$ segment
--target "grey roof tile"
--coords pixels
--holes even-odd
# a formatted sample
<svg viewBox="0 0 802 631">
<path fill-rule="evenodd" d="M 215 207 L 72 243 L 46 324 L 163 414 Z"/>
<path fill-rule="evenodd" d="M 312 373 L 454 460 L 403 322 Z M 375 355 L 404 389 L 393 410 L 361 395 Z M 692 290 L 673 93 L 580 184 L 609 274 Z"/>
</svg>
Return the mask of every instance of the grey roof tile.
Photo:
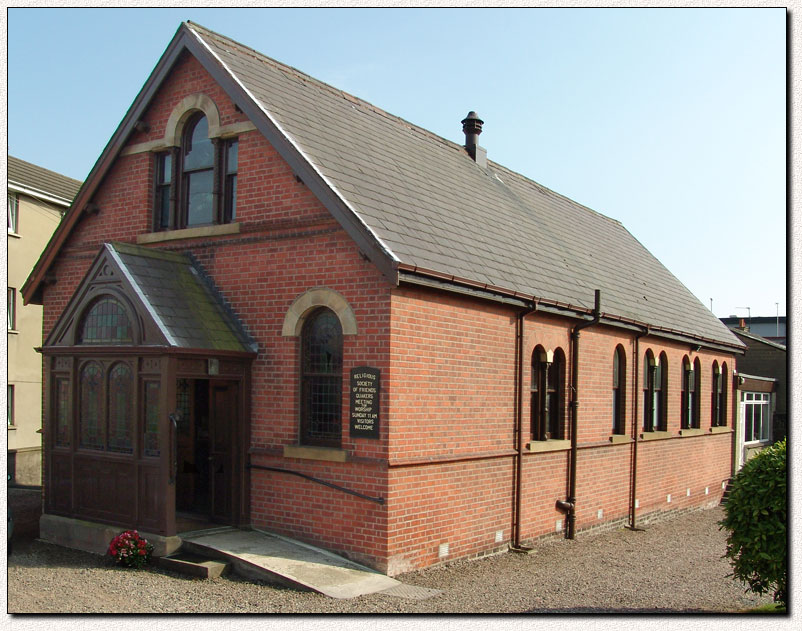
<svg viewBox="0 0 802 631">
<path fill-rule="evenodd" d="M 188 25 L 220 59 L 357 214 L 401 262 L 551 300 L 592 308 L 594 288 L 602 289 L 602 310 L 610 314 L 738 346 L 735 336 L 620 224 L 489 160 L 486 170 L 472 161 L 462 147 L 195 24 Z"/>
</svg>

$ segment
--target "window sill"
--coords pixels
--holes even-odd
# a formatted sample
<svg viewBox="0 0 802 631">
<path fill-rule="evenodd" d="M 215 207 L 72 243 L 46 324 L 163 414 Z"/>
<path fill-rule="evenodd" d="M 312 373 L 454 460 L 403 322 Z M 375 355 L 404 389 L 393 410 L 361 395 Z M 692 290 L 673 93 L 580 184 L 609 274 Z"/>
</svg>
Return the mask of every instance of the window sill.
<svg viewBox="0 0 802 631">
<path fill-rule="evenodd" d="M 570 440 L 554 439 L 550 439 L 543 441 L 531 441 L 526 445 L 529 452 L 544 452 L 561 451 L 570 449 Z"/>
<path fill-rule="evenodd" d="M 286 458 L 293 458 L 328 461 L 335 462 L 346 462 L 348 458 L 348 453 L 344 450 L 336 448 L 294 445 L 284 446 L 283 455 Z"/>
<path fill-rule="evenodd" d="M 615 444 L 619 444 L 630 443 L 634 441 L 630 436 L 621 434 L 614 434 L 609 437 L 610 443 Z"/>
<path fill-rule="evenodd" d="M 22 238 L 22 235 L 16 232 L 8 231 L 8 236 L 14 238 L 18 239 Z"/>
<path fill-rule="evenodd" d="M 7 426 L 8 430 L 16 430 L 17 428 L 17 426 L 15 425 L 9 425 Z"/>
<path fill-rule="evenodd" d="M 7 332 L 9 334 L 18 335 L 19 333 L 19 331 L 15 329 L 8 329 Z"/>
<path fill-rule="evenodd" d="M 715 434 L 731 433 L 733 429 L 727 426 L 710 426 L 710 433 Z"/>
<path fill-rule="evenodd" d="M 233 234 L 238 234 L 240 231 L 240 223 L 230 223 L 171 230 L 137 235 L 137 243 L 141 245 L 146 244 L 159 243 L 169 241 L 209 237 Z"/>
<path fill-rule="evenodd" d="M 640 434 L 640 439 L 644 441 L 665 439 L 672 438 L 671 432 L 667 431 L 651 431 L 649 432 L 644 432 Z"/>
<path fill-rule="evenodd" d="M 683 437 L 696 436 L 703 435 L 707 432 L 700 428 L 687 428 L 679 430 L 679 435 Z"/>
</svg>

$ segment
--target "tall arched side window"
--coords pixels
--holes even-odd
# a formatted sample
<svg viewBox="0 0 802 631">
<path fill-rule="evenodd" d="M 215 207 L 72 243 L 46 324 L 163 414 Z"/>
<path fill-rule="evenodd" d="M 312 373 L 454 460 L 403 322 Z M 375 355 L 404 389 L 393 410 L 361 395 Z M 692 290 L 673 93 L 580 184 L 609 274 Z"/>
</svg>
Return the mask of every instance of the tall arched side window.
<svg viewBox="0 0 802 631">
<path fill-rule="evenodd" d="M 530 410 L 532 439 L 540 441 L 563 438 L 564 414 L 564 392 L 565 356 L 562 350 L 558 348 L 552 353 L 545 351 L 542 346 L 537 346 L 533 352 L 532 359 L 531 393 Z"/>
<path fill-rule="evenodd" d="M 655 358 L 651 350 L 647 350 L 644 359 L 644 372 L 643 376 L 644 390 L 644 421 L 643 428 L 645 432 L 666 431 L 667 422 L 667 378 L 668 362 L 665 353 L 661 353 L 659 359 Z"/>
<path fill-rule="evenodd" d="M 682 404 L 681 429 L 699 428 L 699 391 L 700 363 L 698 357 L 692 364 L 687 356 L 683 357 L 682 374 Z"/>
<path fill-rule="evenodd" d="M 625 419 L 625 397 L 626 373 L 626 361 L 624 349 L 619 345 L 615 350 L 613 360 L 612 391 L 612 434 L 626 434 Z"/>
<path fill-rule="evenodd" d="M 554 352 L 554 360 L 552 368 L 551 377 L 549 381 L 547 392 L 550 402 L 550 408 L 552 412 L 549 419 L 549 438 L 556 439 L 565 439 L 565 375 L 566 365 L 565 354 L 561 348 L 557 348 Z"/>
<path fill-rule="evenodd" d="M 701 402 L 702 398 L 701 387 L 702 376 L 701 363 L 698 357 L 694 360 L 693 367 L 693 377 L 692 390 L 694 393 L 694 399 L 692 408 L 691 427 L 698 429 L 701 427 Z"/>
<path fill-rule="evenodd" d="M 723 363 L 719 382 L 718 393 L 719 404 L 718 405 L 718 426 L 724 427 L 727 426 L 727 401 L 729 377 L 728 368 L 726 363 Z"/>
<path fill-rule="evenodd" d="M 336 314 L 328 308 L 318 308 L 305 318 L 301 335 L 301 442 L 308 445 L 339 446 L 341 442 L 342 428 L 342 388 L 343 334 L 340 322 Z"/>
<path fill-rule="evenodd" d="M 81 368 L 79 380 L 80 388 L 79 415 L 79 444 L 81 448 L 96 449 L 104 449 L 105 445 L 104 423 L 102 421 L 103 404 L 102 400 L 103 382 L 103 368 L 98 362 L 90 361 Z"/>
<path fill-rule="evenodd" d="M 714 361 L 712 368 L 711 397 L 711 426 L 715 427 L 720 425 L 720 416 L 721 412 L 720 408 L 721 400 L 721 392 L 722 384 L 721 375 L 717 361 Z"/>
<path fill-rule="evenodd" d="M 530 400 L 530 428 L 532 440 L 546 440 L 549 413 L 548 402 L 544 395 L 551 365 L 546 352 L 540 345 L 533 350 L 531 365 Z"/>
</svg>

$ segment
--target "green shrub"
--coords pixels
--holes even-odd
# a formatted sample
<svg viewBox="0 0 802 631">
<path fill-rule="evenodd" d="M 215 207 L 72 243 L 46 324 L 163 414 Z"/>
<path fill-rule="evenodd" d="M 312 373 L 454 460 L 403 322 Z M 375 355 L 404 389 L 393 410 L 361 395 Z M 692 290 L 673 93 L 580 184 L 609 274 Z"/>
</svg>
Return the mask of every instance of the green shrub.
<svg viewBox="0 0 802 631">
<path fill-rule="evenodd" d="M 725 519 L 719 524 L 729 531 L 726 554 L 733 568 L 733 576 L 746 584 L 751 591 L 761 595 L 773 591 L 774 601 L 787 607 L 787 486 L 786 441 L 784 440 L 764 450 L 746 463 L 733 479 L 725 507 Z"/>
</svg>

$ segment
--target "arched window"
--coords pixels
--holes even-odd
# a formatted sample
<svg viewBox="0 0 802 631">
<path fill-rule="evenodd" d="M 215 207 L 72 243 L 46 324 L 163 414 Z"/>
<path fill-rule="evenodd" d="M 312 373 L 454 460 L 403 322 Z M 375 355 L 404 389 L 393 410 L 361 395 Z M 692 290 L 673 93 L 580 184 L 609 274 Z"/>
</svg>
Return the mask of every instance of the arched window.
<svg viewBox="0 0 802 631">
<path fill-rule="evenodd" d="M 79 331 L 77 343 L 82 344 L 124 344 L 133 342 L 133 334 L 131 324 L 126 309 L 120 301 L 110 296 L 105 296 L 94 302 L 84 316 Z"/>
<path fill-rule="evenodd" d="M 699 428 L 699 399 L 700 363 L 698 357 L 692 364 L 687 356 L 683 357 L 682 378 L 682 406 L 681 429 Z"/>
<path fill-rule="evenodd" d="M 328 308 L 318 308 L 305 318 L 301 334 L 301 440 L 302 444 L 329 446 L 339 446 L 341 440 L 343 336 L 341 324 L 336 314 Z"/>
<path fill-rule="evenodd" d="M 558 348 L 552 353 L 547 352 L 539 345 L 532 354 L 531 400 L 530 404 L 531 426 L 533 440 L 563 439 L 564 403 L 564 388 L 565 356 L 562 350 Z"/>
<path fill-rule="evenodd" d="M 213 220 L 214 148 L 208 134 L 209 130 L 208 121 L 204 114 L 196 114 L 189 120 L 184 132 L 182 147 L 182 181 L 183 203 L 182 212 L 186 226 L 210 224 Z"/>
<path fill-rule="evenodd" d="M 626 434 L 625 421 L 625 395 L 626 373 L 626 361 L 624 349 L 619 345 L 615 350 L 613 360 L 612 391 L 612 417 L 613 421 L 612 434 Z"/>
<path fill-rule="evenodd" d="M 668 362 L 665 353 L 661 353 L 659 360 L 655 359 L 654 355 L 651 350 L 647 350 L 644 359 L 643 389 L 644 393 L 644 432 L 666 431 L 666 414 L 667 380 Z"/>
<path fill-rule="evenodd" d="M 80 389 L 79 428 L 80 438 L 79 443 L 81 447 L 92 449 L 104 449 L 105 444 L 104 425 L 102 421 L 102 409 L 103 369 L 99 363 L 92 361 L 84 365 L 81 369 L 79 379 Z"/>
<path fill-rule="evenodd" d="M 727 364 L 723 363 L 718 387 L 717 389 L 719 402 L 718 405 L 718 426 L 724 427 L 727 426 L 727 401 L 729 377 Z"/>
<path fill-rule="evenodd" d="M 714 361 L 712 368 L 711 395 L 711 426 L 714 427 L 719 426 L 720 414 L 721 392 L 722 383 L 721 382 L 721 375 L 717 361 Z"/>
<path fill-rule="evenodd" d="M 108 421 L 107 444 L 109 451 L 121 453 L 132 453 L 133 412 L 133 381 L 131 369 L 127 364 L 122 362 L 114 365 L 109 372 L 108 385 Z"/>
<path fill-rule="evenodd" d="M 210 133 L 219 134 L 218 126 L 210 130 L 210 122 L 205 112 L 197 110 L 189 116 L 183 127 L 179 147 L 156 155 L 154 191 L 155 195 L 153 224 L 155 230 L 176 229 L 234 221 L 236 217 L 236 204 L 238 157 L 238 139 L 232 138 L 223 140 L 216 137 L 210 137 Z"/>
</svg>

